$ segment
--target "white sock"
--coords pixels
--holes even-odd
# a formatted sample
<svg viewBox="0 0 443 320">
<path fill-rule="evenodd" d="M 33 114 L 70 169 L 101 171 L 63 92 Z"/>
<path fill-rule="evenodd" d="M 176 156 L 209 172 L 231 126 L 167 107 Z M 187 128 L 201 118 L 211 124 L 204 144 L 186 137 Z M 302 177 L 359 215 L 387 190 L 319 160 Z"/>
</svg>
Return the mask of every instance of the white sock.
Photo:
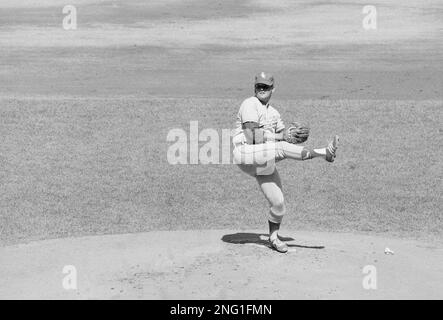
<svg viewBox="0 0 443 320">
<path fill-rule="evenodd" d="M 326 156 L 326 148 L 322 148 L 318 149 L 314 149 L 314 152 L 321 155 Z"/>
<path fill-rule="evenodd" d="M 278 232 L 277 230 L 273 232 L 270 236 L 270 240 L 273 241 L 277 239 L 278 237 Z"/>
</svg>

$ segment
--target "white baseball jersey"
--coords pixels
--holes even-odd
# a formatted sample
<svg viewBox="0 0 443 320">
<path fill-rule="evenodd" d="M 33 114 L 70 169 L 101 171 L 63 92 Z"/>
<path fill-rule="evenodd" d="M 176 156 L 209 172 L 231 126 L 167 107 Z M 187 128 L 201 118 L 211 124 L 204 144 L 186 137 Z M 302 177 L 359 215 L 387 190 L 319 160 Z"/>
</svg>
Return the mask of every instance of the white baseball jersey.
<svg viewBox="0 0 443 320">
<path fill-rule="evenodd" d="M 241 105 L 237 115 L 236 126 L 233 136 L 233 142 L 234 146 L 247 143 L 242 126 L 244 122 L 254 122 L 258 123 L 260 128 L 273 133 L 279 132 L 285 128 L 279 112 L 269 104 L 263 105 L 256 96 L 245 99 Z"/>
</svg>

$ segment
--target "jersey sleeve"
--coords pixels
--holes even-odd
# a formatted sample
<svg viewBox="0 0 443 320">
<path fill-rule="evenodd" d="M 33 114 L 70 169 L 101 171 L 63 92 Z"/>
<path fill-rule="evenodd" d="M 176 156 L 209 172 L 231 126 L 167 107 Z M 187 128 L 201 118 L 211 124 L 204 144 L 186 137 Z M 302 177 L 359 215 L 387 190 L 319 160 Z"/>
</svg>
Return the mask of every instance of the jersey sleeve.
<svg viewBox="0 0 443 320">
<path fill-rule="evenodd" d="M 276 128 L 275 132 L 279 132 L 285 129 L 285 126 L 283 122 L 279 113 L 277 111 L 278 116 L 277 125 L 276 123 Z"/>
<path fill-rule="evenodd" d="M 240 110 L 241 123 L 250 122 L 259 122 L 259 118 L 256 105 L 251 99 L 246 99 L 242 104 Z"/>
</svg>

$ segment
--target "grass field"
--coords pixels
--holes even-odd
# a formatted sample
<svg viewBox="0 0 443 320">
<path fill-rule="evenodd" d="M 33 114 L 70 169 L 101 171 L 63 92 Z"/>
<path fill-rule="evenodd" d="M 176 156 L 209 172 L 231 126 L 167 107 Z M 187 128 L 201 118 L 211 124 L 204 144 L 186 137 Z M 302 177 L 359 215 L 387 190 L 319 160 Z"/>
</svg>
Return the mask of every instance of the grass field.
<svg viewBox="0 0 443 320">
<path fill-rule="evenodd" d="M 166 141 L 168 131 L 176 127 L 189 132 L 189 121 L 199 121 L 199 130 L 212 127 L 221 133 L 221 129 L 232 128 L 241 97 L 234 99 L 5 99 L 1 100 L 0 121 L 1 186 L 1 243 L 6 244 L 46 238 L 159 230 L 229 228 L 233 229 L 266 228 L 267 205 L 254 180 L 245 175 L 234 165 L 170 165 L 165 156 L 170 143 Z M 441 236 L 443 229 L 441 199 L 442 117 L 443 101 L 325 100 L 275 100 L 275 104 L 285 119 L 303 119 L 311 123 L 312 131 L 308 145 L 323 145 L 335 132 L 341 136 L 341 145 L 337 161 L 331 165 L 323 161 L 299 162 L 286 160 L 278 164 L 288 204 L 284 227 L 289 229 L 364 232 L 414 236 Z"/>
</svg>

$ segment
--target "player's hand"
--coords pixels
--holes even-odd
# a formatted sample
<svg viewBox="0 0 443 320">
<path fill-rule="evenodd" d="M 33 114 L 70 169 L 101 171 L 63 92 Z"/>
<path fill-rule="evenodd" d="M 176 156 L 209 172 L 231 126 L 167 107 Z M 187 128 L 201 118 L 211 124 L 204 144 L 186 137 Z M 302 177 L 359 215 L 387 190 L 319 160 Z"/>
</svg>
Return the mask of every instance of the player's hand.
<svg viewBox="0 0 443 320">
<path fill-rule="evenodd" d="M 266 142 L 270 141 L 274 141 L 278 140 L 275 133 L 271 130 L 267 130 L 265 131 L 264 132 L 264 141 Z"/>
</svg>

